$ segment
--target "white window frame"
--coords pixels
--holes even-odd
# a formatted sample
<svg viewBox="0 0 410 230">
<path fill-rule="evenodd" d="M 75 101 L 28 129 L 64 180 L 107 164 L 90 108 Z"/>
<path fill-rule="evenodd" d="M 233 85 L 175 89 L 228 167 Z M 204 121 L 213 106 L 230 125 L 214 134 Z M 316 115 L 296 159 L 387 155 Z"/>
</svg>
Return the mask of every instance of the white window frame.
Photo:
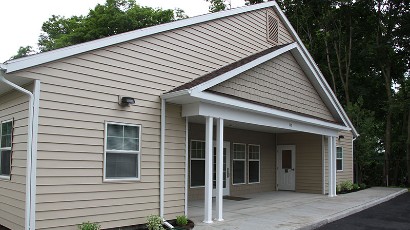
<svg viewBox="0 0 410 230">
<path fill-rule="evenodd" d="M 261 180 L 260 175 L 261 177 L 260 169 L 261 171 L 261 166 L 260 162 L 261 156 L 261 146 L 256 144 L 248 144 L 248 164 L 247 162 L 248 170 L 248 184 L 259 184 Z M 250 170 L 249 162 L 258 162 L 258 181 L 256 182 L 250 182 L 249 174 Z M 251 146 L 257 146 L 259 150 L 258 154 L 258 159 L 250 159 L 250 150 L 249 150 Z"/>
<path fill-rule="evenodd" d="M 247 155 L 247 145 L 244 143 L 233 143 L 232 150 L 232 168 L 231 166 L 232 173 L 231 182 L 232 180 L 232 185 L 245 185 L 247 182 L 246 178 L 247 178 L 246 174 L 247 170 L 247 161 L 246 163 Z M 244 182 L 242 183 L 234 183 L 234 161 L 243 161 L 244 163 Z M 235 145 L 244 145 L 245 147 L 245 155 L 244 159 L 235 159 Z"/>
<path fill-rule="evenodd" d="M 141 138 L 142 140 L 141 131 L 142 127 L 141 125 L 125 123 L 117 122 L 105 121 L 104 140 L 104 162 L 103 177 L 103 181 L 106 182 L 113 182 L 134 181 L 140 181 L 141 179 Z M 108 150 L 108 152 L 115 153 L 137 154 L 138 158 L 137 160 L 138 164 L 137 169 L 138 177 L 114 178 L 107 178 L 106 175 L 107 161 L 106 157 L 107 149 L 107 143 L 108 125 L 110 124 L 117 125 L 130 126 L 139 127 L 139 147 L 138 151 L 126 150 Z"/>
<path fill-rule="evenodd" d="M 336 146 L 336 168 L 337 172 L 343 172 L 344 170 L 344 150 L 342 146 Z M 340 148 L 341 148 L 342 152 L 342 157 L 340 158 L 337 157 L 337 149 Z M 342 169 L 340 170 L 337 169 L 337 161 L 340 160 L 341 160 L 342 164 Z"/>
<path fill-rule="evenodd" d="M 201 140 L 191 140 L 190 143 L 189 153 L 190 163 L 190 188 L 203 188 L 206 186 L 204 185 L 192 186 L 192 160 L 203 160 L 205 163 L 205 155 L 204 158 L 192 158 L 192 142 L 200 142 L 205 143 L 205 141 Z M 204 150 L 205 152 L 205 149 Z"/>
<path fill-rule="evenodd" d="M 14 121 L 13 119 L 9 119 L 9 120 L 2 121 L 0 124 L 0 153 L 3 150 L 9 150 L 10 152 L 10 161 L 11 159 L 13 154 L 12 153 L 13 145 Z M 7 122 L 11 122 L 12 126 L 11 135 L 11 146 L 9 147 L 1 147 L 1 143 L 2 127 L 4 123 L 9 123 Z M 0 179 L 5 180 L 10 180 L 11 178 L 11 164 L 10 167 L 10 174 L 8 175 L 0 175 Z M 1 162 L 1 155 L 0 157 L 0 164 Z"/>
</svg>

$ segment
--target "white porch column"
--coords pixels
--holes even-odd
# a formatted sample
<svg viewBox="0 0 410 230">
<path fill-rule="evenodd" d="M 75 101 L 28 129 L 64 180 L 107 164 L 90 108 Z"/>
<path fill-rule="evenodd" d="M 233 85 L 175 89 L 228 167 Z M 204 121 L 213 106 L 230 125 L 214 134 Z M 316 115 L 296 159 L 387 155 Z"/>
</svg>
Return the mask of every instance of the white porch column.
<svg viewBox="0 0 410 230">
<path fill-rule="evenodd" d="M 335 197 L 336 195 L 336 137 L 328 136 L 328 192 L 329 190 L 328 195 L 330 197 Z"/>
<path fill-rule="evenodd" d="M 216 178 L 216 186 L 217 190 L 216 199 L 217 217 L 216 220 L 219 221 L 223 221 L 223 138 L 223 134 L 224 120 L 220 117 L 217 121 L 217 128 L 216 141 L 217 147 L 216 156 L 216 173 L 217 171 Z"/>
<path fill-rule="evenodd" d="M 213 179 L 213 170 L 212 172 L 213 164 L 212 165 L 213 152 L 213 117 L 206 117 L 206 123 L 205 146 L 205 192 L 204 219 L 203 223 L 213 223 L 212 218 L 212 201 Z"/>
</svg>

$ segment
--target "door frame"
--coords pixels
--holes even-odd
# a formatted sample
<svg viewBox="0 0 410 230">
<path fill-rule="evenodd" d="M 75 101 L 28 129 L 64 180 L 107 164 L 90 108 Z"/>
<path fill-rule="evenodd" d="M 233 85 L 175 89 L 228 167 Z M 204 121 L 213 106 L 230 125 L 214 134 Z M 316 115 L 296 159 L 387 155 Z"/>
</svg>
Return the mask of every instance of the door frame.
<svg viewBox="0 0 410 230">
<path fill-rule="evenodd" d="M 226 141 L 224 141 L 223 144 L 223 148 L 226 148 L 226 169 L 225 167 L 226 175 L 226 188 L 223 189 L 223 196 L 229 196 L 230 194 L 230 181 L 231 177 L 230 156 L 230 142 Z M 212 189 L 212 196 L 215 197 L 216 195 L 216 189 Z M 213 148 L 216 148 L 216 141 L 213 141 Z M 212 164 L 217 163 L 213 161 Z M 216 169 L 215 172 L 216 174 Z"/>
<path fill-rule="evenodd" d="M 294 171 L 293 185 L 293 189 L 287 191 L 295 191 L 296 189 L 296 145 L 277 145 L 276 148 L 276 189 L 278 192 L 279 188 L 279 177 L 280 179 L 279 171 L 281 166 L 279 165 L 278 156 L 281 152 L 281 150 L 291 150 L 292 152 L 292 164 Z"/>
</svg>

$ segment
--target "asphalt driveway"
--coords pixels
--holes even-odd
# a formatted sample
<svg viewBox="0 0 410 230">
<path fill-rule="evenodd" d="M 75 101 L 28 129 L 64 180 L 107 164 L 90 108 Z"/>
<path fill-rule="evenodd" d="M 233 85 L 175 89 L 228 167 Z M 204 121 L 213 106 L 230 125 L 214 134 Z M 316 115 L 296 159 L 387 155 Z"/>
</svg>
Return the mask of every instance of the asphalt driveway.
<svg viewBox="0 0 410 230">
<path fill-rule="evenodd" d="M 407 192 L 391 200 L 344 218 L 330 223 L 318 228 L 318 230 L 343 230 L 347 229 L 351 230 L 372 229 L 395 229 L 410 230 L 410 192 Z"/>
</svg>

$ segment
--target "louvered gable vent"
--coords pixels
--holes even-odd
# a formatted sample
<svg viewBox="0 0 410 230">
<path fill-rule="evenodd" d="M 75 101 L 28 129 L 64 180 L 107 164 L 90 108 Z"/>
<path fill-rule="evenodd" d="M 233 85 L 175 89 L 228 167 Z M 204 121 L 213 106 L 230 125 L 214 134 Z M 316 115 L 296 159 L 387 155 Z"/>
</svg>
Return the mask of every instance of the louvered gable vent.
<svg viewBox="0 0 410 230">
<path fill-rule="evenodd" d="M 278 42 L 279 25 L 278 20 L 274 14 L 268 10 L 267 11 L 267 19 L 266 17 L 267 23 L 267 40 L 275 45 L 277 45 L 279 41 Z"/>
</svg>

